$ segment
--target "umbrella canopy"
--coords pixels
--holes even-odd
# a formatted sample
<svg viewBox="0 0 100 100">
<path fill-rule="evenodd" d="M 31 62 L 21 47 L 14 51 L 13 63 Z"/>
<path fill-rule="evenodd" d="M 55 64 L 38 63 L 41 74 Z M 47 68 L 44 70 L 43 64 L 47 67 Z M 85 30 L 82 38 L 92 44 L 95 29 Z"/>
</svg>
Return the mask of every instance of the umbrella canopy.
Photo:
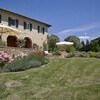
<svg viewBox="0 0 100 100">
<path fill-rule="evenodd" d="M 0 23 L 0 32 L 1 34 L 5 34 L 14 35 L 22 33 L 22 32 L 18 30 L 8 26 L 4 25 L 1 25 Z"/>
<path fill-rule="evenodd" d="M 61 42 L 57 42 L 56 45 L 73 45 L 73 42 L 68 42 L 65 41 Z"/>
</svg>

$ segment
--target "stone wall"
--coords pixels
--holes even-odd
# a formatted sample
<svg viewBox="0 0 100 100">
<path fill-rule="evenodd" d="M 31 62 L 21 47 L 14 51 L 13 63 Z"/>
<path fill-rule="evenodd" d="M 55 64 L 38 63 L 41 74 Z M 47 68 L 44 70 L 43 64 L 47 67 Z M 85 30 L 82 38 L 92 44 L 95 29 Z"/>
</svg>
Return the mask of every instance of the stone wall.
<svg viewBox="0 0 100 100">
<path fill-rule="evenodd" d="M 11 56 L 18 56 L 24 54 L 35 53 L 39 51 L 36 49 L 31 49 L 25 48 L 11 47 L 5 47 L 3 48 L 4 47 L 0 48 L 0 51 L 3 51 Z"/>
</svg>

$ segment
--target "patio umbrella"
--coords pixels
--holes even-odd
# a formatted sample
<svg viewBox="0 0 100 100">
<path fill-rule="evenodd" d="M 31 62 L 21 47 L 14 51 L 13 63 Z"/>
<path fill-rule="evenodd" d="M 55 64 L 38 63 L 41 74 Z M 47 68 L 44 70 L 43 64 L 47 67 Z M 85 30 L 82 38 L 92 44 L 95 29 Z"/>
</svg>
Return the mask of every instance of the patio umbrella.
<svg viewBox="0 0 100 100">
<path fill-rule="evenodd" d="M 22 33 L 22 32 L 18 30 L 8 26 L 4 25 L 1 25 L 0 23 L 0 30 L 1 36 L 2 38 L 2 34 L 14 35 L 18 35 L 18 34 Z"/>
<path fill-rule="evenodd" d="M 73 42 L 68 42 L 65 41 L 61 42 L 57 42 L 56 45 L 73 45 Z"/>
</svg>

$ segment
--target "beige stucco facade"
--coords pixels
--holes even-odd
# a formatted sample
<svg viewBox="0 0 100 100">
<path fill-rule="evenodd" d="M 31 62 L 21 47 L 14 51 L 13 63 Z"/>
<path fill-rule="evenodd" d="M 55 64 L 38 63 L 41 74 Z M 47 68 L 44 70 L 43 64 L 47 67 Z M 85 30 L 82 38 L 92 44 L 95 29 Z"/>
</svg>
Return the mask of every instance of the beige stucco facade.
<svg viewBox="0 0 100 100">
<path fill-rule="evenodd" d="M 13 19 L 18 19 L 18 27 L 17 29 L 15 25 L 11 25 L 10 27 L 11 27 L 18 30 L 22 32 L 23 33 L 17 34 L 13 34 L 19 39 L 24 39 L 26 37 L 30 38 L 32 42 L 32 45 L 34 43 L 38 45 L 39 47 L 43 49 L 43 43 L 47 43 L 47 39 L 48 29 L 51 25 L 47 24 L 43 22 L 32 19 L 16 13 L 11 12 L 6 10 L 0 9 L 0 15 L 2 15 L 1 22 L 0 24 L 8 26 L 8 17 L 11 17 Z M 28 29 L 24 29 L 24 25 L 23 27 L 24 23 L 23 25 L 24 22 L 29 23 L 33 24 L 32 25 L 32 30 L 31 31 Z M 7 42 L 7 40 L 8 34 L 3 34 L 2 36 L 2 40 L 6 42 Z M 43 34 L 41 30 L 43 27 L 45 29 L 44 34 Z M 40 31 L 38 34 L 38 25 L 40 27 Z"/>
</svg>

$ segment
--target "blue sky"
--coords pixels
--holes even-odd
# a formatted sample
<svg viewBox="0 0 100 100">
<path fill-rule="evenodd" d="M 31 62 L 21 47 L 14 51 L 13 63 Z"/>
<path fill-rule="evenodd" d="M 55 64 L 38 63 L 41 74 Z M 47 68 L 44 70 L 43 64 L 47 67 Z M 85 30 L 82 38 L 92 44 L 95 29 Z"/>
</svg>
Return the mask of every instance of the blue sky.
<svg viewBox="0 0 100 100">
<path fill-rule="evenodd" d="M 47 23 L 52 25 L 52 26 L 49 30 L 49 34 L 55 34 L 59 36 L 61 41 L 62 40 L 66 38 L 66 37 L 70 35 L 74 35 L 78 37 L 80 37 L 81 40 L 88 39 L 90 40 L 96 38 L 96 37 L 100 37 L 100 0 L 0 0 L 0 8 L 4 8 L 12 11 L 29 17 L 34 18 L 38 20 L 43 21 Z"/>
</svg>

